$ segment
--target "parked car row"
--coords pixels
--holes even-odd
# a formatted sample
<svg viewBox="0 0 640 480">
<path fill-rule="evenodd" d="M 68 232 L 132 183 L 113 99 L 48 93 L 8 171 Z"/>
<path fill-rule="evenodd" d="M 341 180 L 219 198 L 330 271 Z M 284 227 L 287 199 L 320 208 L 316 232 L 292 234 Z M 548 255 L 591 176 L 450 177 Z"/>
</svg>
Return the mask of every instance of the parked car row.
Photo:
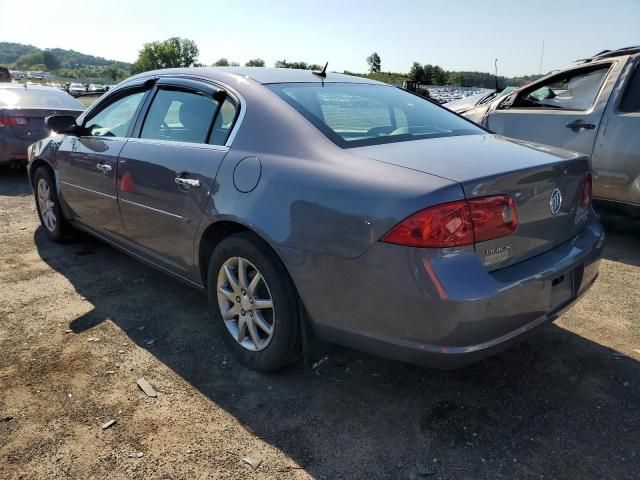
<svg viewBox="0 0 640 480">
<path fill-rule="evenodd" d="M 628 207 L 633 214 L 640 215 L 640 47 L 631 47 L 612 51 L 604 51 L 567 69 L 552 73 L 536 81 L 502 96 L 479 98 L 472 104 L 462 102 L 445 104 L 448 108 L 501 135 L 556 146 L 590 156 L 594 175 L 594 197 L 599 200 Z"/>
<path fill-rule="evenodd" d="M 76 110 L 61 111 L 45 120 L 52 135 L 29 147 L 29 173 L 43 230 L 53 242 L 61 240 L 74 229 L 85 231 L 208 294 L 213 323 L 239 361 L 263 372 L 280 368 L 299 357 L 301 346 L 316 338 L 407 361 L 444 368 L 458 367 L 505 348 L 570 307 L 596 280 L 605 236 L 591 205 L 592 179 L 587 155 L 494 134 L 423 97 L 365 78 L 305 70 L 254 68 L 164 69 L 136 75 L 108 92 L 79 117 Z"/>
</svg>

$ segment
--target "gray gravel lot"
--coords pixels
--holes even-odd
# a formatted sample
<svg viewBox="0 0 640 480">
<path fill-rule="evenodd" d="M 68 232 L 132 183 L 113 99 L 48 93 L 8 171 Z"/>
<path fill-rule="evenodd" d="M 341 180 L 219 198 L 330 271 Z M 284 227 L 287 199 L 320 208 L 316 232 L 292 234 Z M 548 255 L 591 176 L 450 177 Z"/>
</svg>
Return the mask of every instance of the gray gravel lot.
<svg viewBox="0 0 640 480">
<path fill-rule="evenodd" d="M 591 291 L 573 309 L 514 348 L 462 370 L 445 372 L 425 369 L 335 347 L 327 370 L 320 376 L 306 373 L 301 363 L 271 376 L 252 372 L 233 362 L 210 327 L 205 296 L 85 235 L 61 246 L 48 242 L 37 221 L 34 204 L 24 173 L 0 172 L 0 479 L 129 478 L 151 479 L 260 478 L 364 478 L 518 479 L 537 478 L 639 478 L 640 470 L 640 221 L 634 224 L 621 217 L 606 214 L 607 244 L 600 277 Z M 159 394 L 149 399 L 135 383 L 143 376 Z M 256 471 L 241 460 L 248 455 L 263 459 Z M 100 426 L 113 418 L 117 423 L 104 430 Z"/>
</svg>

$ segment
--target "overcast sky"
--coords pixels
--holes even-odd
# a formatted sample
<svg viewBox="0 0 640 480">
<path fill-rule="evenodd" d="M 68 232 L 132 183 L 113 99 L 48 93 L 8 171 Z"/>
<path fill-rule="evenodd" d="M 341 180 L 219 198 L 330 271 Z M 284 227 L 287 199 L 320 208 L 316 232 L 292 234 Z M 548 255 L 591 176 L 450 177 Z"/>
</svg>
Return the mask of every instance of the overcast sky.
<svg viewBox="0 0 640 480">
<path fill-rule="evenodd" d="M 170 0 L 109 0 L 101 2 L 43 0 L 0 0 L 0 40 L 30 44 L 43 48 L 64 48 L 132 63 L 145 42 L 179 36 L 195 40 L 200 49 L 200 63 L 211 64 L 222 56 L 242 64 L 251 58 L 262 57 L 270 67 L 277 59 L 298 60 L 321 64 L 329 60 L 329 70 L 367 71 L 366 57 L 375 50 L 380 54 L 383 71 L 407 72 L 413 61 L 437 64 L 448 70 L 493 71 L 494 58 L 499 58 L 499 73 L 508 76 L 539 73 L 542 43 L 545 39 L 543 71 L 556 69 L 601 50 L 640 44 L 640 0 L 483 1 L 371 0 L 233 0 Z"/>
</svg>

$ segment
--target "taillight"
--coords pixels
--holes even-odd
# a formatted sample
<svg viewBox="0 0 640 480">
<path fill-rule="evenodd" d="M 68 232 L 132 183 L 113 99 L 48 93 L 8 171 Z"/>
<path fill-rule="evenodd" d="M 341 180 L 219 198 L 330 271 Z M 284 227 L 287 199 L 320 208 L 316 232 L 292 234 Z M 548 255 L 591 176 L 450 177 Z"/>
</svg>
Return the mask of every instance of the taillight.
<svg viewBox="0 0 640 480">
<path fill-rule="evenodd" d="M 12 125 L 17 126 L 24 126 L 28 125 L 28 121 L 26 117 L 12 116 L 0 116 L 0 128 Z"/>
<path fill-rule="evenodd" d="M 587 173 L 584 181 L 581 202 L 582 206 L 588 206 L 592 203 L 593 192 L 592 177 L 591 173 Z"/>
<path fill-rule="evenodd" d="M 496 196 L 475 198 L 468 201 L 474 227 L 474 233 L 475 241 L 479 242 L 493 239 L 508 235 L 515 231 L 518 224 L 516 204 L 511 197 L 504 195 Z"/>
<path fill-rule="evenodd" d="M 503 195 L 457 201 L 434 206 L 420 211 L 404 220 L 382 238 L 383 242 L 416 247 L 441 248 L 468 245 L 497 238 L 508 235 L 516 230 L 518 224 L 517 211 L 514 201 L 508 196 Z"/>
</svg>

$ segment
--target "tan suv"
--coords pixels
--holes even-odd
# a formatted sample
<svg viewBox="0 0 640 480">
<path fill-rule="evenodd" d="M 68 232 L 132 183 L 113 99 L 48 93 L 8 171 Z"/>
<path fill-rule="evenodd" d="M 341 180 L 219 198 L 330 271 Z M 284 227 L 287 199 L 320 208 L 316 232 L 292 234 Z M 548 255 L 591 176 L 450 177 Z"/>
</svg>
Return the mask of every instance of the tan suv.
<svg viewBox="0 0 640 480">
<path fill-rule="evenodd" d="M 468 108 L 451 108 L 499 134 L 564 148 L 591 156 L 594 175 L 594 195 L 596 199 L 629 207 L 635 214 L 640 212 L 640 46 L 599 53 L 561 72 L 554 72 L 503 97 Z"/>
</svg>

